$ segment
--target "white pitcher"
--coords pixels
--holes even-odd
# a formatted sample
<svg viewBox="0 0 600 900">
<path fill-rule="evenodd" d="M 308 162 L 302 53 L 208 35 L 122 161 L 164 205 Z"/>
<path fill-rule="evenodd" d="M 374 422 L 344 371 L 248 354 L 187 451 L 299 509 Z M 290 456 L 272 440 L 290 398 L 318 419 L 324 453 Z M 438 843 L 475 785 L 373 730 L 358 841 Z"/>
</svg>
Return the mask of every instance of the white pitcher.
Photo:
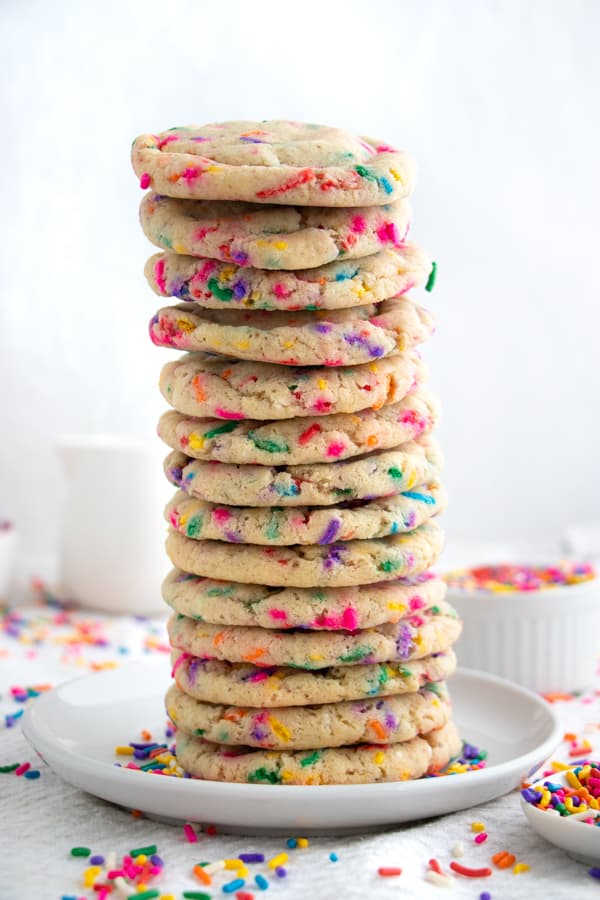
<svg viewBox="0 0 600 900">
<path fill-rule="evenodd" d="M 161 582 L 170 567 L 164 549 L 166 530 L 163 508 L 172 491 L 162 471 L 160 450 L 129 439 L 112 436 L 70 436 L 59 439 L 58 450 L 67 474 L 67 492 L 62 531 L 61 549 L 62 591 L 82 606 L 112 613 L 151 615 L 167 611 L 159 593 Z"/>
</svg>

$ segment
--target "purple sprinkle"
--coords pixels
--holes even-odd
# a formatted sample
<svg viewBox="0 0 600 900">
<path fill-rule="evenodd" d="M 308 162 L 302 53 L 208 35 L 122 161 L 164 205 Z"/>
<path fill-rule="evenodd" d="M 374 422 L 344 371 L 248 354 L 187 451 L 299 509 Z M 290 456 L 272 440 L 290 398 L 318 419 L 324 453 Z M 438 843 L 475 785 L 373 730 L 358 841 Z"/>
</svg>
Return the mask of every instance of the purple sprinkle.
<svg viewBox="0 0 600 900">
<path fill-rule="evenodd" d="M 593 867 L 588 870 L 588 874 L 594 878 L 599 879 L 600 879 L 600 867 Z"/>
<path fill-rule="evenodd" d="M 230 530 L 224 530 L 224 536 L 228 542 L 235 543 L 239 543 L 244 541 L 239 535 L 234 532 Z"/>
<path fill-rule="evenodd" d="M 241 136 L 239 140 L 243 142 L 260 143 L 264 143 L 264 141 L 260 140 L 260 139 L 248 136 Z"/>
<path fill-rule="evenodd" d="M 240 279 L 234 283 L 233 288 L 233 294 L 235 299 L 239 300 L 243 299 L 246 295 L 248 289 L 246 283 Z"/>
<path fill-rule="evenodd" d="M 247 264 L 248 260 L 248 254 L 242 251 L 236 251 L 231 254 L 232 260 L 242 266 Z"/>
<path fill-rule="evenodd" d="M 479 757 L 479 750 L 476 746 L 465 743 L 462 754 L 465 759 L 473 759 Z"/>
<path fill-rule="evenodd" d="M 100 855 L 94 855 L 89 858 L 89 864 L 92 865 L 102 865 L 104 864 L 105 860 L 104 856 Z"/>
<path fill-rule="evenodd" d="M 265 861 L 265 855 L 261 853 L 241 853 L 237 855 L 238 859 L 245 863 L 261 863 Z"/>
<path fill-rule="evenodd" d="M 320 333 L 327 333 L 331 331 L 331 325 L 326 323 L 320 323 L 313 326 L 314 330 Z"/>
<path fill-rule="evenodd" d="M 329 544 L 334 540 L 341 526 L 341 520 L 336 518 L 331 519 L 323 533 L 318 540 L 318 544 Z"/>
<path fill-rule="evenodd" d="M 396 647 L 398 655 L 400 659 L 407 659 L 410 654 L 413 644 L 411 630 L 408 625 L 404 624 L 401 626 L 400 633 L 396 640 Z"/>
<path fill-rule="evenodd" d="M 388 713 L 385 717 L 384 721 L 387 729 L 392 730 L 396 729 L 397 725 L 397 720 L 392 714 Z"/>
<path fill-rule="evenodd" d="M 129 746 L 135 749 L 154 749 L 158 747 L 164 745 L 161 745 L 156 742 L 130 742 Z"/>
<path fill-rule="evenodd" d="M 489 892 L 485 891 L 479 895 L 479 900 L 491 900 L 491 895 Z"/>
<path fill-rule="evenodd" d="M 341 563 L 341 551 L 343 548 L 339 545 L 331 545 L 328 551 L 327 555 L 324 560 L 324 569 L 330 569 L 337 563 Z"/>
<path fill-rule="evenodd" d="M 287 870 L 282 866 L 280 866 L 276 868 L 276 875 L 280 878 L 285 878 L 287 874 Z"/>
<path fill-rule="evenodd" d="M 164 865 L 164 863 L 161 857 L 156 854 L 154 854 L 150 856 L 150 861 L 152 865 L 157 866 L 162 868 Z"/>
<path fill-rule="evenodd" d="M 181 485 L 182 479 L 182 467 L 172 467 L 168 470 L 168 474 L 171 480 L 177 485 Z"/>
<path fill-rule="evenodd" d="M 383 356 L 385 351 L 383 347 L 379 345 L 369 346 L 369 352 L 371 357 L 378 358 Z"/>
</svg>

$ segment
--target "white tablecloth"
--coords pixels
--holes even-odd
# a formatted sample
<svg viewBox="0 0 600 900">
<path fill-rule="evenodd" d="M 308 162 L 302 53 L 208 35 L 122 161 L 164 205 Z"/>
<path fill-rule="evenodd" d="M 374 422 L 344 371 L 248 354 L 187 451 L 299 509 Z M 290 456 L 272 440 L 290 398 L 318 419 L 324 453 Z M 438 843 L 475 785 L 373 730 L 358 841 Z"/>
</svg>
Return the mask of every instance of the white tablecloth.
<svg viewBox="0 0 600 900">
<path fill-rule="evenodd" d="M 206 890 L 214 897 L 225 897 L 221 887 L 234 873 L 218 874 L 211 889 L 202 888 L 191 872 L 195 862 L 235 857 L 239 852 L 259 851 L 269 857 L 282 850 L 289 853 L 286 879 L 272 879 L 267 898 L 297 900 L 314 895 L 325 900 L 352 898 L 428 898 L 440 895 L 475 900 L 486 890 L 494 900 L 510 898 L 600 898 L 600 882 L 589 876 L 587 867 L 546 843 L 529 829 L 519 809 L 518 791 L 485 805 L 441 818 L 358 837 L 311 838 L 307 849 L 288 850 L 283 838 L 258 838 L 200 834 L 197 844 L 187 843 L 180 827 L 157 824 L 70 787 L 38 760 L 22 735 L 18 719 L 8 728 L 4 719 L 23 708 L 9 691 L 14 686 L 55 685 L 100 667 L 166 651 L 164 622 L 102 617 L 96 614 L 65 613 L 51 604 L 6 611 L 0 619 L 0 765 L 28 761 L 42 772 L 37 781 L 0 773 L 0 792 L 3 827 L 0 862 L 0 900 L 87 898 L 97 896 L 91 888 L 84 889 L 82 879 L 86 861 L 70 857 L 70 848 L 83 844 L 102 856 L 114 850 L 119 858 L 133 848 L 155 843 L 166 866 L 157 886 L 163 894 L 181 898 L 184 890 Z M 428 883 L 423 877 L 429 859 L 434 856 L 446 869 L 456 842 L 463 842 L 465 852 L 461 862 L 472 867 L 490 865 L 491 854 L 507 849 L 531 869 L 521 874 L 494 869 L 493 876 L 479 880 L 456 876 L 449 890 Z M 600 694 L 598 690 L 587 695 L 555 703 L 566 730 L 589 740 L 600 753 Z M 476 820 L 485 824 L 489 838 L 485 844 L 475 845 L 470 825 Z M 377 873 L 378 866 L 400 866 L 403 874 L 397 878 L 381 878 Z M 252 876 L 244 889 L 259 898 Z M 567 760 L 566 745 L 553 757 Z M 338 854 L 337 863 L 328 859 L 331 852 Z M 267 868 L 252 866 L 252 875 Z"/>
</svg>

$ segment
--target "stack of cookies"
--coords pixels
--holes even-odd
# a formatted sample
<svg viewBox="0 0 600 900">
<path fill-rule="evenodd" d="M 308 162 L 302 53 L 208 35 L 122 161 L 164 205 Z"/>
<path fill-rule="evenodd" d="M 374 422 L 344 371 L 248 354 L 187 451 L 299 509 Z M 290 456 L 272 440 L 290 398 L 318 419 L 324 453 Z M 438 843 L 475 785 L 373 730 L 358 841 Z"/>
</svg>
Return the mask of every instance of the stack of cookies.
<svg viewBox="0 0 600 900">
<path fill-rule="evenodd" d="M 175 568 L 163 584 L 163 597 L 173 611 L 169 624 L 175 679 L 167 694 L 167 709 L 177 728 L 177 758 L 185 770 L 199 778 L 272 784 L 313 784 L 393 781 L 419 777 L 445 765 L 461 748 L 445 685 L 457 662 L 451 648 L 460 633 L 460 621 L 444 599 L 444 584 L 429 571 L 442 547 L 442 533 L 436 519 L 446 500 L 439 478 L 441 455 L 429 436 L 437 418 L 436 404 L 424 388 L 426 372 L 416 347 L 433 333 L 432 315 L 405 295 L 412 287 L 431 286 L 436 270 L 420 249 L 406 242 L 414 174 L 410 158 L 386 145 L 329 127 L 269 120 L 182 128 L 137 138 L 132 151 L 134 169 L 147 193 L 141 203 L 142 230 L 162 251 L 147 262 L 146 277 L 155 293 L 171 299 L 150 321 L 153 343 L 187 352 L 163 368 L 159 387 L 172 409 L 159 420 L 159 435 L 171 449 L 164 471 L 177 490 L 165 512 L 171 527 L 166 549 Z"/>
</svg>

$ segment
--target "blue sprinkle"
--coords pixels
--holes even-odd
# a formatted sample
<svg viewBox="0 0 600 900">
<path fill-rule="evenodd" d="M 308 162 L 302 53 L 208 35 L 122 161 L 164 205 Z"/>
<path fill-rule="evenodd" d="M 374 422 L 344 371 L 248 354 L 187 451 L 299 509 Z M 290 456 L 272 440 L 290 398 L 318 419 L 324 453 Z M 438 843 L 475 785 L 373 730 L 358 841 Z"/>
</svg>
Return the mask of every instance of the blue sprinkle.
<svg viewBox="0 0 600 900">
<path fill-rule="evenodd" d="M 384 189 L 387 194 L 392 194 L 393 190 L 392 186 L 389 181 L 385 176 L 382 176 L 379 180 Z"/>
<path fill-rule="evenodd" d="M 398 522 L 393 522 L 392 527 L 390 532 L 391 534 L 395 534 L 398 532 L 399 528 Z"/>
<path fill-rule="evenodd" d="M 329 858 L 331 862 L 337 862 L 338 860 L 338 856 L 335 852 L 331 852 L 333 853 L 330 853 Z"/>
<path fill-rule="evenodd" d="M 222 886 L 223 893 L 229 894 L 240 889 L 244 887 L 245 883 L 244 879 L 238 878 Z"/>
<path fill-rule="evenodd" d="M 24 773 L 24 778 L 33 780 L 39 778 L 41 774 L 39 770 L 33 769 L 31 769 Z"/>
<path fill-rule="evenodd" d="M 297 840 L 294 838 L 289 838 L 286 843 L 289 848 L 294 849 L 297 847 Z"/>
<path fill-rule="evenodd" d="M 359 272 L 358 266 L 354 271 L 340 272 L 336 273 L 335 280 L 338 282 L 354 278 Z"/>
<path fill-rule="evenodd" d="M 257 874 L 255 877 L 255 882 L 260 890 L 267 890 L 269 886 L 268 880 L 261 874 Z"/>
<path fill-rule="evenodd" d="M 435 499 L 433 496 L 411 491 L 406 491 L 408 492 L 403 492 L 403 496 L 420 501 L 428 505 L 435 505 Z"/>
</svg>

